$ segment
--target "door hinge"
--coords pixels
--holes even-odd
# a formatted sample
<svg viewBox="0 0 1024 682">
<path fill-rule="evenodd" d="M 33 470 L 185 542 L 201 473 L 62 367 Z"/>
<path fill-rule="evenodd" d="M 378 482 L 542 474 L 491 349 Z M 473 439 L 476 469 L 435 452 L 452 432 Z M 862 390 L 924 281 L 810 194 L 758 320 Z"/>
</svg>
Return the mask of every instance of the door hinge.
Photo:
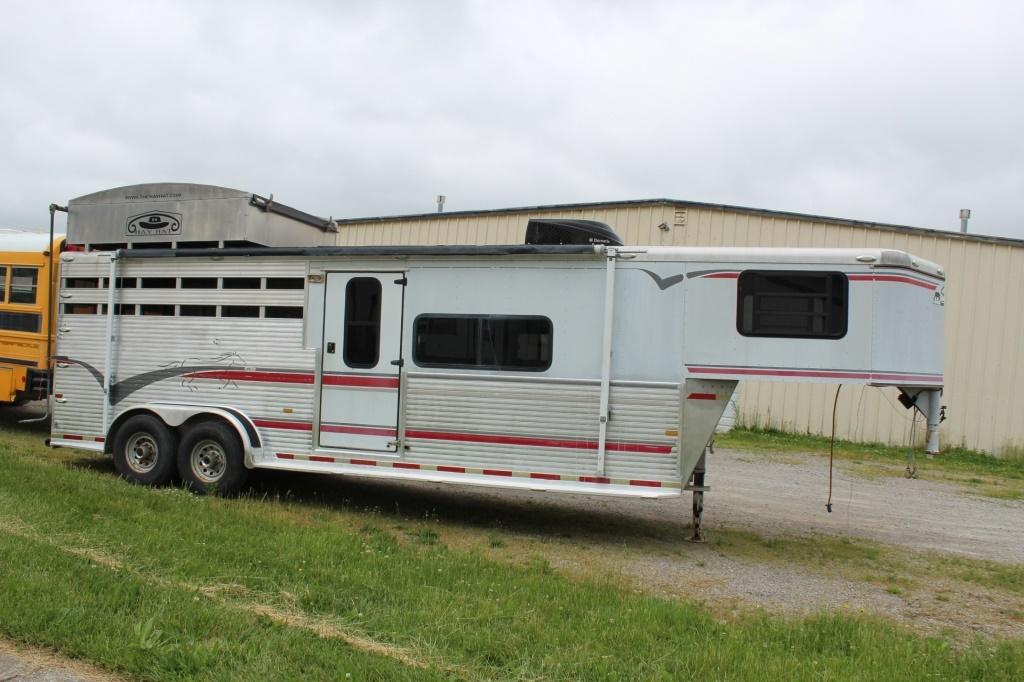
<svg viewBox="0 0 1024 682">
<path fill-rule="evenodd" d="M 404 367 L 404 359 L 400 359 L 396 360 L 392 360 L 390 364 L 394 366 L 401 367 L 399 368 Z"/>
<path fill-rule="evenodd" d="M 398 279 L 394 280 L 394 283 L 399 285 L 406 286 L 408 282 L 408 281 L 407 277 L 403 275 L 400 279 Z"/>
</svg>

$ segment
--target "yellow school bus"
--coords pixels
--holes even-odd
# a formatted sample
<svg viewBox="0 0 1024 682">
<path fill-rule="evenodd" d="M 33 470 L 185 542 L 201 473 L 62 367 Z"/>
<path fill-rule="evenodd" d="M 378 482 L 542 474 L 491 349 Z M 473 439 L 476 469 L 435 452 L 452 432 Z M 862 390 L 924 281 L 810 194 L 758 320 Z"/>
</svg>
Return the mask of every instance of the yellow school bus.
<svg viewBox="0 0 1024 682">
<path fill-rule="evenodd" d="M 57 236 L 50 245 L 48 235 L 24 232 L 0 231 L 0 406 L 46 397 L 47 379 L 52 368 L 48 358 L 49 342 L 54 326 L 51 316 L 56 314 L 56 307 L 51 299 L 56 289 L 56 279 L 59 266 L 59 254 L 63 249 L 65 236 Z M 51 270 L 51 246 L 54 251 Z"/>
</svg>

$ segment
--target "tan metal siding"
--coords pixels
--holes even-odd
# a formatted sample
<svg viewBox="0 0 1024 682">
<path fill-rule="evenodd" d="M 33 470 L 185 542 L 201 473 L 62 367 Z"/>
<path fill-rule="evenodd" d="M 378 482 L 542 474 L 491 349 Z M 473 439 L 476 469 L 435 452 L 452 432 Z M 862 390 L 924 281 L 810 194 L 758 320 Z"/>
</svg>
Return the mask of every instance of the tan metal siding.
<svg viewBox="0 0 1024 682">
<path fill-rule="evenodd" d="M 1024 290 L 1024 246 L 965 240 L 955 234 L 925 234 L 819 221 L 797 217 L 699 206 L 654 202 L 646 204 L 595 206 L 577 209 L 534 210 L 344 223 L 339 234 L 339 245 L 388 244 L 520 243 L 529 217 L 561 217 L 599 220 L 612 225 L 629 244 L 693 246 L 878 247 L 905 250 L 943 265 L 947 270 L 946 305 L 946 389 L 943 401 L 950 409 L 940 432 L 944 445 L 962 445 L 999 454 L 1024 446 L 1024 397 L 1018 387 L 1024 384 L 1024 361 L 1020 339 L 1024 338 L 1024 313 L 1015 294 Z M 739 403 L 739 422 L 819 434 L 830 433 L 835 386 L 788 383 L 744 382 Z M 836 428 L 840 438 L 907 444 L 911 429 L 910 413 L 897 404 L 894 391 L 847 385 L 840 395 Z M 919 440 L 924 430 L 920 418 L 915 429 Z"/>
</svg>

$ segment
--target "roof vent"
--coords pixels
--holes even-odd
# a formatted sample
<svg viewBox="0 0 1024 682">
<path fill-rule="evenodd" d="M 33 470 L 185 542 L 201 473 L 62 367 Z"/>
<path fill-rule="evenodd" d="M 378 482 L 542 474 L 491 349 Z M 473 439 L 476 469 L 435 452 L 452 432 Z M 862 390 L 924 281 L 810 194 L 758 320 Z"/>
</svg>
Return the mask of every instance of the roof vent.
<svg viewBox="0 0 1024 682">
<path fill-rule="evenodd" d="M 567 244 L 578 245 L 604 245 L 619 246 L 623 245 L 622 239 L 609 225 L 598 221 L 573 219 L 530 219 L 527 226 L 525 244 L 536 245 L 563 245 Z"/>
</svg>

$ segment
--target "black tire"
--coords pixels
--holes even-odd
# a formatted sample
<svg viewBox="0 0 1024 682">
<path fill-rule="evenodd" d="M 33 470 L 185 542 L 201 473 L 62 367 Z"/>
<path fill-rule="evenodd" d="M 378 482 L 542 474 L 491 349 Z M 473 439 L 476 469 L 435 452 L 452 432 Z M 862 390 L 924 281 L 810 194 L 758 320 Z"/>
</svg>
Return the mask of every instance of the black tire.
<svg viewBox="0 0 1024 682">
<path fill-rule="evenodd" d="M 173 481 L 177 474 L 176 462 L 179 442 L 177 434 L 156 416 L 140 414 L 128 419 L 119 427 L 114 437 L 112 453 L 116 469 L 121 476 L 127 480 L 143 485 L 154 486 L 165 485 Z"/>
<path fill-rule="evenodd" d="M 212 420 L 199 423 L 187 429 L 178 449 L 177 468 L 184 486 L 200 494 L 234 495 L 244 487 L 249 473 L 244 464 L 244 455 L 242 445 L 235 430 L 221 421 Z"/>
</svg>

